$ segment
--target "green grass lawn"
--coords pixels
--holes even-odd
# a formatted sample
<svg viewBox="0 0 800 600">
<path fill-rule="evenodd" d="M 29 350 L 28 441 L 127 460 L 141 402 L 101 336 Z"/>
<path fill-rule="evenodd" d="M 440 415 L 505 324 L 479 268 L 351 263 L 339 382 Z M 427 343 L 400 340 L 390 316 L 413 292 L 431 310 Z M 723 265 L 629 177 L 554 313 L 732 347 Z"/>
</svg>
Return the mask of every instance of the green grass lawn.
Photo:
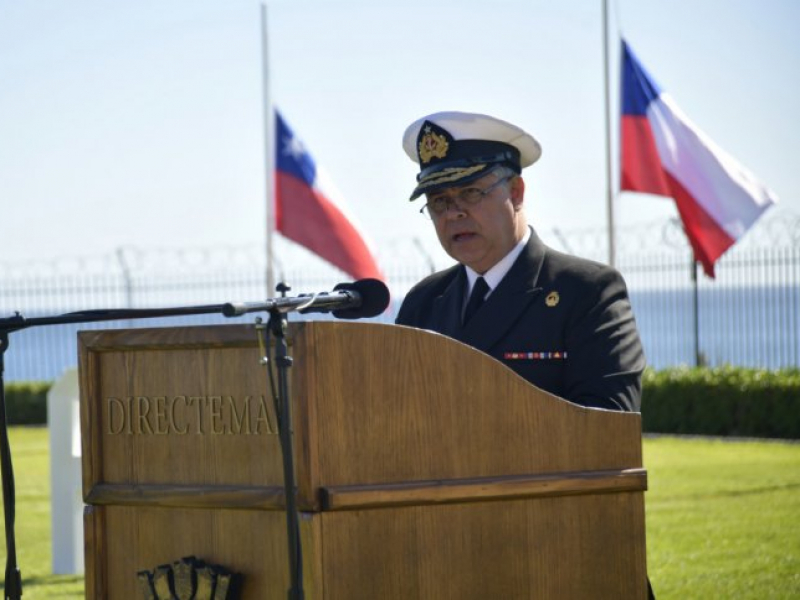
<svg viewBox="0 0 800 600">
<path fill-rule="evenodd" d="M 800 599 L 800 444 L 768 442 L 664 438 L 645 439 L 644 462 L 649 474 L 649 490 L 646 494 L 648 569 L 658 599 L 707 598 Z"/>
<path fill-rule="evenodd" d="M 39 427 L 11 427 L 9 433 L 16 488 L 16 520 L 15 525 L 17 556 L 17 562 L 23 578 L 23 597 L 25 599 L 83 598 L 83 576 L 52 576 L 49 442 L 47 429 Z M 4 541 L 0 550 L 3 574 L 5 571 L 6 547 Z M 4 522 L 0 528 L 5 536 Z"/>
<path fill-rule="evenodd" d="M 800 444 L 771 442 L 729 441 L 663 437 L 644 440 L 645 465 L 649 475 L 649 490 L 646 495 L 648 570 L 658 600 L 682 599 L 800 599 Z M 23 577 L 24 599 L 83 598 L 82 576 L 51 576 L 49 461 L 47 429 L 41 428 L 12 428 L 10 433 L 17 488 L 17 510 L 16 531 L 18 561 Z M 1 544 L 0 557 L 5 565 L 5 544 Z"/>
</svg>

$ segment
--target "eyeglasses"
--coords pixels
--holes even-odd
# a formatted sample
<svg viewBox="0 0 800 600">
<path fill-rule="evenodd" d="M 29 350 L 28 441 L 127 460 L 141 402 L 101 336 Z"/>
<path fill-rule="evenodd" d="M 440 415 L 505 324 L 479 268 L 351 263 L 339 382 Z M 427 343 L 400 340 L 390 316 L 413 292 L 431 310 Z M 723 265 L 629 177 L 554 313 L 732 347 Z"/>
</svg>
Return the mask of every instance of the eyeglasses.
<svg viewBox="0 0 800 600">
<path fill-rule="evenodd" d="M 441 194 L 429 197 L 428 202 L 420 208 L 420 213 L 426 216 L 432 220 L 441 216 L 452 206 L 458 209 L 468 206 L 473 206 L 477 204 L 497 187 L 516 176 L 512 174 L 501 178 L 485 189 L 474 187 L 463 188 L 452 195 L 445 194 Z"/>
</svg>

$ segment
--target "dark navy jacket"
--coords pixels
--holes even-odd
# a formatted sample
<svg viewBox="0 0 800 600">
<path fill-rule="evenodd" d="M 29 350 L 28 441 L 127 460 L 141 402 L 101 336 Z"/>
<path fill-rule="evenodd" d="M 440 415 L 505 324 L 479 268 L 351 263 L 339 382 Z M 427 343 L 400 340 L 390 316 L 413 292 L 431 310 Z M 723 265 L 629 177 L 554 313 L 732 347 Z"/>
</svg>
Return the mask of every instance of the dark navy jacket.
<svg viewBox="0 0 800 600">
<path fill-rule="evenodd" d="M 439 332 L 476 348 L 501 361 L 537 387 L 580 405 L 618 410 L 640 411 L 641 375 L 646 363 L 624 281 L 617 271 L 605 265 L 558 252 L 544 245 L 534 231 L 526 247 L 501 282 L 466 326 L 462 326 L 460 318 L 468 279 L 464 267 L 459 265 L 432 275 L 417 284 L 407 295 L 395 323 Z"/>
</svg>

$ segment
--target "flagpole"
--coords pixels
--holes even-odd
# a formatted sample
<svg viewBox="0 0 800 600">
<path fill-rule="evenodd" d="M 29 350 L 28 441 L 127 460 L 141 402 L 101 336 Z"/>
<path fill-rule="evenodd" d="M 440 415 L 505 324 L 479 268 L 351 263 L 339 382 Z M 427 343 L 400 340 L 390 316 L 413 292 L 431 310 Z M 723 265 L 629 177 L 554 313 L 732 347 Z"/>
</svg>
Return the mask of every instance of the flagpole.
<svg viewBox="0 0 800 600">
<path fill-rule="evenodd" d="M 275 227 L 275 151 L 274 112 L 269 91 L 269 81 L 268 72 L 269 66 L 267 24 L 267 8 L 266 3 L 261 3 L 262 54 L 263 116 L 265 154 L 265 179 L 266 191 L 265 195 L 266 207 L 266 296 L 269 297 L 275 290 L 275 281 L 273 253 L 273 242 Z"/>
<path fill-rule="evenodd" d="M 691 260 L 691 271 L 692 289 L 693 293 L 692 300 L 693 312 L 692 310 L 693 322 L 693 346 L 695 367 L 702 367 L 703 360 L 701 356 L 699 342 L 699 300 L 698 277 L 697 270 L 698 262 L 695 256 L 693 247 L 692 249 Z"/>
<path fill-rule="evenodd" d="M 611 120 L 610 113 L 611 109 L 609 56 L 608 45 L 608 0 L 603 0 L 603 51 L 604 73 L 605 111 L 606 164 L 606 194 L 608 237 L 608 265 L 615 267 L 616 252 L 614 218 L 614 199 L 612 165 Z"/>
</svg>

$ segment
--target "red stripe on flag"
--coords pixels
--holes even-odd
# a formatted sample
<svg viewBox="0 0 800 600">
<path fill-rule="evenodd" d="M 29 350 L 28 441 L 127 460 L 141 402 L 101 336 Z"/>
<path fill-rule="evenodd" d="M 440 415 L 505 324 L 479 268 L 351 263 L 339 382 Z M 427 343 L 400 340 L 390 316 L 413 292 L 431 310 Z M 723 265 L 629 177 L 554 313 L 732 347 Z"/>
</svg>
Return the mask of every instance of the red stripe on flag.
<svg viewBox="0 0 800 600">
<path fill-rule="evenodd" d="M 714 278 L 714 263 L 724 252 L 736 242 L 703 208 L 681 183 L 667 171 L 662 171 L 667 179 L 671 190 L 669 194 L 674 198 L 686 233 L 694 252 L 695 258 L 700 261 L 703 266 L 704 271 L 709 277 Z"/>
<path fill-rule="evenodd" d="M 621 189 L 625 190 L 666 196 L 670 196 L 670 189 L 664 175 L 660 158 L 650 124 L 646 116 L 625 115 L 621 119 L 621 138 L 622 158 Z"/>
<path fill-rule="evenodd" d="M 310 250 L 356 279 L 369 278 L 383 279 L 383 276 L 362 236 L 336 205 L 323 195 L 296 178 L 277 171 L 276 176 L 276 228 L 283 235 Z"/>
</svg>

